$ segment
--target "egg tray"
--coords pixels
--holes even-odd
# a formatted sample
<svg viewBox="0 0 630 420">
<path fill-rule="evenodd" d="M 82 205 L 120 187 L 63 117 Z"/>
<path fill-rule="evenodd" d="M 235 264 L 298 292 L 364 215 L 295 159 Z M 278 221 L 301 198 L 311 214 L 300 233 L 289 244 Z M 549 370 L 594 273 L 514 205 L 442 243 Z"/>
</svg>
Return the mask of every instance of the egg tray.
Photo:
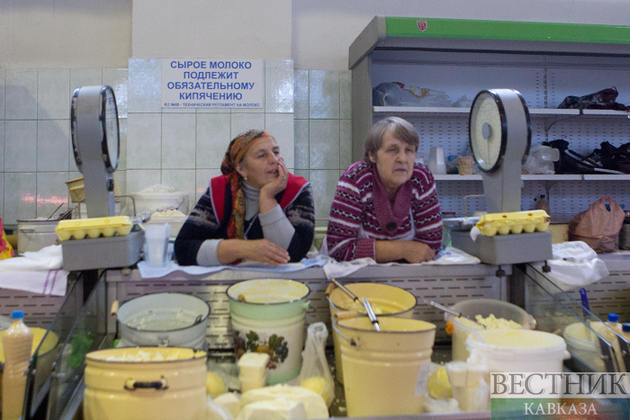
<svg viewBox="0 0 630 420">
<path fill-rule="evenodd" d="M 127 216 L 114 216 L 110 217 L 63 220 L 59 222 L 55 230 L 60 240 L 65 241 L 72 239 L 97 238 L 102 237 L 125 236 L 129 234 L 133 226 L 131 219 Z"/>
<path fill-rule="evenodd" d="M 489 214 L 482 216 L 476 224 L 482 235 L 489 236 L 515 234 L 539 232 L 543 232 L 547 231 L 550 223 L 550 216 L 543 210 L 535 210 L 531 211 L 496 213 Z"/>
</svg>

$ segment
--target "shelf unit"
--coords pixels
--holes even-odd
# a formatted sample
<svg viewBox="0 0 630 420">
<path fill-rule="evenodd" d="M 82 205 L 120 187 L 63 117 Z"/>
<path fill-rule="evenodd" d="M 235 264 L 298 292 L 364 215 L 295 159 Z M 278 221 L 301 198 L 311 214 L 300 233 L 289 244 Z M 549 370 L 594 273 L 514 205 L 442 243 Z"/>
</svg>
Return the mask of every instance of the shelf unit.
<svg viewBox="0 0 630 420">
<path fill-rule="evenodd" d="M 349 50 L 349 67 L 352 72 L 352 160 L 360 160 L 363 155 L 363 144 L 370 126 L 377 120 L 393 115 L 403 117 L 415 125 L 421 137 L 419 153 L 427 162 L 430 146 L 442 146 L 447 157 L 467 154 L 469 107 L 413 107 L 373 106 L 372 89 L 384 82 L 393 82 L 445 92 L 453 102 L 462 97 L 471 101 L 481 89 L 512 88 L 521 92 L 529 107 L 532 129 L 532 144 L 562 138 L 567 140 L 571 149 L 587 156 L 605 140 L 617 146 L 630 141 L 630 113 L 626 111 L 561 109 L 556 108 L 567 95 L 582 96 L 614 85 L 618 90 L 617 102 L 630 105 L 630 28 L 622 26 L 521 22 L 479 21 L 454 19 L 406 18 L 376 16 L 354 41 Z M 629 175 L 523 175 L 522 209 L 534 208 L 534 199 L 543 194 L 548 195 L 552 211 L 568 217 L 582 211 L 603 195 L 608 195 L 630 209 L 630 180 Z M 462 212 L 462 196 L 483 193 L 482 183 L 456 181 L 481 181 L 481 175 L 436 175 L 438 193 L 443 211 Z M 484 210 L 483 200 L 478 200 L 479 207 L 472 210 Z"/>
</svg>

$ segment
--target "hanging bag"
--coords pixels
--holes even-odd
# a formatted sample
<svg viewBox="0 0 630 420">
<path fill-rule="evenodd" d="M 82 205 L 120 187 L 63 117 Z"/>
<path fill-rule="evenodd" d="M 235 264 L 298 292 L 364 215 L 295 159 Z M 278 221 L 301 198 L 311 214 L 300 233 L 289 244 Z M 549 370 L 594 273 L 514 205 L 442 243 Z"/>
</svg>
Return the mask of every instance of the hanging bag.
<svg viewBox="0 0 630 420">
<path fill-rule="evenodd" d="M 607 196 L 603 196 L 589 207 L 587 210 L 579 213 L 572 218 L 569 224 L 569 241 L 582 241 L 586 243 L 594 250 L 599 253 L 610 252 L 615 252 L 617 238 L 625 217 L 623 209 L 611 198 Z"/>
</svg>

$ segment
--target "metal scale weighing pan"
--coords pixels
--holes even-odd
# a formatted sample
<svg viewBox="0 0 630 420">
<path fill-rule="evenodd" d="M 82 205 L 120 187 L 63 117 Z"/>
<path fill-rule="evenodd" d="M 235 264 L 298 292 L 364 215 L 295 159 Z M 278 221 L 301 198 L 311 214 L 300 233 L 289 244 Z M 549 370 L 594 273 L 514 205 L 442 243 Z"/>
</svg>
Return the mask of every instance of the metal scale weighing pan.
<svg viewBox="0 0 630 420">
<path fill-rule="evenodd" d="M 475 163 L 482 173 L 487 213 L 521 212 L 521 167 L 528 155 L 531 143 L 531 121 L 526 102 L 518 91 L 510 89 L 494 89 L 479 91 L 472 104 L 469 117 L 469 142 Z M 552 259 L 552 248 L 551 231 L 490 236 L 480 235 L 474 241 L 471 237 L 470 229 L 451 230 L 451 240 L 453 246 L 479 258 L 482 262 L 496 265 L 522 263 Z"/>
<path fill-rule="evenodd" d="M 111 86 L 87 86 L 76 89 L 73 94 L 70 113 L 73 153 L 78 170 L 83 174 L 86 206 L 88 218 L 115 217 L 114 173 L 118 165 L 120 148 L 118 115 L 115 96 Z M 120 236 L 67 240 L 62 241 L 63 269 L 69 271 L 121 267 L 133 265 L 140 260 L 140 253 L 144 240 L 143 231 L 132 231 L 124 236 Z"/>
</svg>

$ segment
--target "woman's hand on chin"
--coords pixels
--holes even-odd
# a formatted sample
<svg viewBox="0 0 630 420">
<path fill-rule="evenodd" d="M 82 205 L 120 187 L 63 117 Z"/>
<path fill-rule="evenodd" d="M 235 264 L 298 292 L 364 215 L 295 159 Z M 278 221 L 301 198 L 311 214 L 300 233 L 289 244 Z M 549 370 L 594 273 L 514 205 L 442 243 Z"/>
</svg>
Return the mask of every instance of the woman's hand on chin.
<svg viewBox="0 0 630 420">
<path fill-rule="evenodd" d="M 282 191 L 286 189 L 289 171 L 284 163 L 283 159 L 280 159 L 278 166 L 278 177 L 274 180 L 268 183 L 261 188 L 260 194 L 260 198 L 271 198 L 275 199 L 275 196 Z"/>
<path fill-rule="evenodd" d="M 282 158 L 281 158 L 278 164 L 278 177 L 274 180 L 261 187 L 259 199 L 260 213 L 265 213 L 273 208 L 278 204 L 275 198 L 277 194 L 286 189 L 289 172 Z"/>
</svg>

